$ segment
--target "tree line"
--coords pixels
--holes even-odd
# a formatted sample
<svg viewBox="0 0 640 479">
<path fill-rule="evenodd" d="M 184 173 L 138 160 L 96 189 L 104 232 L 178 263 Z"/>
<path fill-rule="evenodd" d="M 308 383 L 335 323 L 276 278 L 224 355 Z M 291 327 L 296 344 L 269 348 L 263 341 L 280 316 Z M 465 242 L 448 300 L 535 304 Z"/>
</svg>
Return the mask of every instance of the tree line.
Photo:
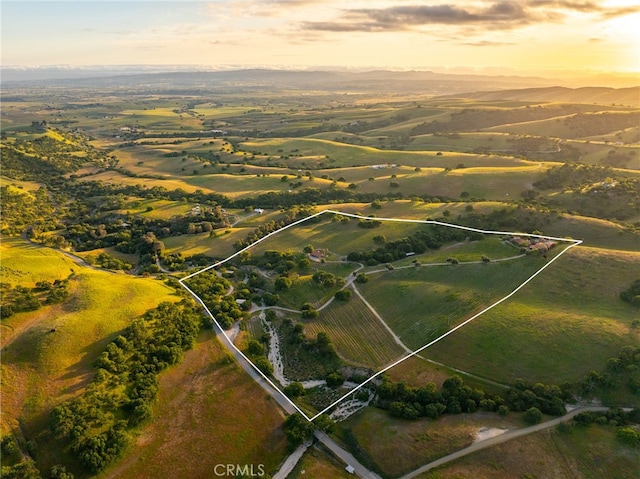
<svg viewBox="0 0 640 479">
<path fill-rule="evenodd" d="M 50 430 L 61 443 L 65 451 L 77 458 L 85 471 L 95 475 L 115 460 L 129 444 L 131 429 L 151 418 L 158 391 L 158 374 L 167 367 L 181 361 L 184 351 L 193 348 L 204 318 L 189 299 L 177 303 L 163 303 L 131 323 L 124 332 L 107 345 L 96 361 L 96 374 L 85 392 L 76 398 L 56 406 L 51 412 L 49 422 Z"/>
</svg>

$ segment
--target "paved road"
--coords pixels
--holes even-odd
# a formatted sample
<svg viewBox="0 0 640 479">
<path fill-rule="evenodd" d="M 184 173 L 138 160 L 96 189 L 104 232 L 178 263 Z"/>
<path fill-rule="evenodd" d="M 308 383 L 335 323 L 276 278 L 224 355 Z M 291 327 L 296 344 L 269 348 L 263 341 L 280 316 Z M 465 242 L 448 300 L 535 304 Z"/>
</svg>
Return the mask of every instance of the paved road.
<svg viewBox="0 0 640 479">
<path fill-rule="evenodd" d="M 287 413 L 292 414 L 299 411 L 282 392 L 273 386 L 266 380 L 234 345 L 224 332 L 214 321 L 214 329 L 219 339 L 222 343 L 233 356 L 239 365 L 246 371 L 248 375 L 262 387 Z M 319 430 L 316 430 L 315 434 L 316 438 L 332 451 L 333 453 L 347 464 L 354 467 L 356 475 L 364 479 L 381 479 L 377 475 L 370 471 L 356 460 L 353 456 L 336 443 L 327 435 Z M 199 304 L 203 305 L 200 298 L 183 284 L 183 287 L 185 287 Z M 213 318 L 210 312 L 205 308 L 209 315 Z"/>
<path fill-rule="evenodd" d="M 366 479 L 382 479 L 378 475 L 369 470 L 360 463 L 355 457 L 345 450 L 326 434 L 320 430 L 316 430 L 315 437 L 320 441 L 347 465 L 351 465 L 354 469 L 354 473 L 359 477 Z"/>
<path fill-rule="evenodd" d="M 468 447 L 443 457 L 437 460 L 423 466 L 403 476 L 398 479 L 411 479 L 425 472 L 465 456 L 476 452 L 508 441 L 517 438 L 556 426 L 560 423 L 568 420 L 581 412 L 588 411 L 606 411 L 610 408 L 604 407 L 590 407 L 586 406 L 574 409 L 563 416 L 529 427 L 508 432 L 503 434 L 474 444 Z"/>
<path fill-rule="evenodd" d="M 277 473 L 273 477 L 273 479 L 286 479 L 298 462 L 302 456 L 311 445 L 313 441 L 307 440 L 296 449 L 286 460 L 282 465 Z"/>
</svg>

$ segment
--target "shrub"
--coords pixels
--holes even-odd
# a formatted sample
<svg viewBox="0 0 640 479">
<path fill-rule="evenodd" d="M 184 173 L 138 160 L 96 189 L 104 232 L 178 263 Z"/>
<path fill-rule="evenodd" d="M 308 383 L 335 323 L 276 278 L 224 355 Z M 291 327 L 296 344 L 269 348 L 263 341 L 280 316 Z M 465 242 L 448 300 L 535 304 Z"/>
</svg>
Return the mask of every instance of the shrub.
<svg viewBox="0 0 640 479">
<path fill-rule="evenodd" d="M 351 298 L 352 294 L 350 290 L 346 289 L 342 289 L 344 290 L 340 290 L 335 293 L 335 298 L 338 300 L 343 301 L 347 301 Z"/>
<path fill-rule="evenodd" d="M 616 437 L 622 442 L 630 446 L 640 446 L 640 434 L 631 427 L 624 427 L 617 430 Z"/>
<path fill-rule="evenodd" d="M 524 414 L 523 419 L 529 424 L 538 424 L 542 419 L 542 414 L 541 412 L 538 408 L 534 407 L 530 407 Z"/>
</svg>

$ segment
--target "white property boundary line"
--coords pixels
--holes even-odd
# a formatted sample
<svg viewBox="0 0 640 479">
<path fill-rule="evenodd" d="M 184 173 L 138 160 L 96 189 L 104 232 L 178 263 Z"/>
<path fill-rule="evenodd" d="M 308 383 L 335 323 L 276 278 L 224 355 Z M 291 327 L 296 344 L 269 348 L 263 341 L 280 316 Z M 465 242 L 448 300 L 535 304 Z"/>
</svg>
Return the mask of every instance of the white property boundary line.
<svg viewBox="0 0 640 479">
<path fill-rule="evenodd" d="M 327 209 L 301 219 L 294 222 L 266 235 L 255 242 L 224 259 L 187 276 L 179 280 L 180 284 L 201 304 L 210 317 L 226 337 L 232 348 L 252 366 L 259 375 L 273 387 L 305 418 L 311 422 L 379 376 L 391 368 L 416 355 L 474 320 L 483 314 L 510 298 L 570 249 L 581 244 L 583 240 L 579 240 L 525 233 L 520 233 L 486 230 L 446 223 L 433 220 L 420 220 L 396 218 L 369 217 L 350 213 Z M 254 364 L 228 337 L 223 328 L 198 295 L 193 292 L 184 282 L 195 276 L 225 263 L 274 235 L 325 213 L 337 214 L 354 218 L 370 220 L 427 224 L 432 224 L 487 234 L 514 235 L 547 239 L 572 243 L 533 274 L 510 293 L 481 311 L 427 344 L 382 369 L 318 413 L 310 417 L 285 395 L 273 381 L 258 368 Z"/>
</svg>

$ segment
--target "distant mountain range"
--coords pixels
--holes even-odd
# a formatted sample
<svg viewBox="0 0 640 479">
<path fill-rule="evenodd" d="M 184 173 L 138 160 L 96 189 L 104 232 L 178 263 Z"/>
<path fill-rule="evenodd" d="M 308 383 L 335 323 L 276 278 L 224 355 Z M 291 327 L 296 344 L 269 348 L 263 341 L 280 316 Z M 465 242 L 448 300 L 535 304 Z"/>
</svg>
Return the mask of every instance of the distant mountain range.
<svg viewBox="0 0 640 479">
<path fill-rule="evenodd" d="M 152 67 L 131 67 L 76 68 L 29 68 L 3 67 L 1 80 L 3 89 L 28 86 L 59 86 L 83 88 L 107 88 L 126 89 L 131 91 L 152 89 L 158 92 L 219 91 L 233 91 L 269 89 L 288 89 L 304 91 L 325 91 L 350 93 L 414 94 L 447 95 L 481 91 L 479 98 L 521 99 L 539 101 L 583 101 L 586 97 L 598 102 L 637 103 L 638 97 L 637 89 L 625 88 L 625 93 L 609 88 L 580 88 L 573 90 L 565 87 L 576 85 L 554 79 L 526 76 L 479 75 L 440 73 L 429 71 L 401 71 L 379 70 L 360 72 L 344 71 L 259 69 L 261 68 L 214 71 L 175 71 L 178 67 L 167 67 L 168 71 L 153 71 Z M 522 96 L 521 89 L 528 89 L 527 97 Z M 626 95 L 624 100 L 616 99 L 621 94 Z"/>
</svg>

